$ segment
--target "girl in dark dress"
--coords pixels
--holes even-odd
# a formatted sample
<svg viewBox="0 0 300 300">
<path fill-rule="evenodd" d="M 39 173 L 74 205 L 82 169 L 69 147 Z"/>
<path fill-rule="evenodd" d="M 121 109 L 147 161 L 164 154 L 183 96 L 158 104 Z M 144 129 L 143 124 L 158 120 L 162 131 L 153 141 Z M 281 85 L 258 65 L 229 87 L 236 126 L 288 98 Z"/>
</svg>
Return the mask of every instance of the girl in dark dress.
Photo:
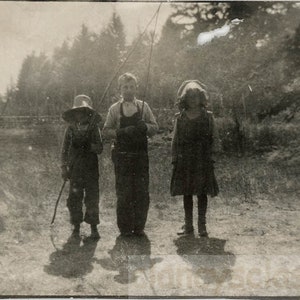
<svg viewBox="0 0 300 300">
<path fill-rule="evenodd" d="M 217 139 L 212 112 L 208 111 L 206 107 L 208 96 L 203 84 L 195 80 L 190 80 L 183 83 L 178 91 L 180 113 L 176 114 L 176 118 L 174 134 L 172 142 L 172 157 L 173 171 L 171 183 L 171 196 L 183 195 L 183 199 L 185 216 L 185 223 L 178 235 L 190 234 L 193 234 L 194 230 L 193 223 L 193 195 L 197 195 L 198 201 L 198 230 L 199 236 L 207 237 L 206 225 L 207 195 L 214 197 L 218 194 L 218 187 L 214 173 L 212 154 L 213 150 L 216 150 L 214 145 Z"/>
</svg>

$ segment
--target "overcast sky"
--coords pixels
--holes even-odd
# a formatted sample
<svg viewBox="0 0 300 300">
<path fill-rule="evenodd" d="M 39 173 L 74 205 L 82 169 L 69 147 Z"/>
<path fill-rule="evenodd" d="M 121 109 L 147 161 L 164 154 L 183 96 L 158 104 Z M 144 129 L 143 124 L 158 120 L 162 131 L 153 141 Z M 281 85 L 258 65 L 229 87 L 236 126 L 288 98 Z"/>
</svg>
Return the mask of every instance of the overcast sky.
<svg viewBox="0 0 300 300">
<path fill-rule="evenodd" d="M 110 3 L 70 2 L 12 2 L 0 1 L 0 64 L 1 68 L 0 85 L 0 94 L 5 93 L 6 87 L 10 82 L 11 77 L 16 82 L 19 71 L 24 57 L 34 51 L 37 53 L 44 52 L 50 56 L 54 48 L 61 45 L 63 41 L 67 38 L 71 39 L 79 33 L 81 25 L 84 23 L 94 32 L 100 32 L 102 27 L 107 24 L 114 9 L 120 16 L 125 27 L 126 35 L 129 39 L 136 35 L 138 27 L 142 29 L 146 26 L 152 16 L 158 7 L 159 3 L 119 3 L 114 2 Z M 171 11 L 170 4 L 164 3 L 161 8 L 158 23 L 158 30 L 161 28 Z M 153 29 L 154 23 L 150 29 Z"/>
</svg>

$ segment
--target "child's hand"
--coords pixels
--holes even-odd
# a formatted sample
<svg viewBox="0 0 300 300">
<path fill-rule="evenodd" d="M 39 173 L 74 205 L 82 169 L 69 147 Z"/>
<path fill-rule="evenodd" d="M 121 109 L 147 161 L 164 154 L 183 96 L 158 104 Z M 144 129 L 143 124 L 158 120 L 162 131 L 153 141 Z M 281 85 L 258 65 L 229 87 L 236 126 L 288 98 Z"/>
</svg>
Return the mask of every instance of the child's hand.
<svg viewBox="0 0 300 300">
<path fill-rule="evenodd" d="M 90 147 L 90 143 L 88 137 L 76 137 L 75 139 L 74 137 L 72 144 L 75 149 L 82 149 L 86 150 Z"/>
<path fill-rule="evenodd" d="M 101 154 L 103 150 L 103 148 L 102 144 L 98 144 L 92 143 L 91 142 L 90 151 L 97 154 Z"/>
<path fill-rule="evenodd" d="M 134 136 L 136 133 L 136 127 L 134 126 L 129 126 L 124 129 L 126 134 L 130 136 Z"/>
<path fill-rule="evenodd" d="M 137 127 L 140 132 L 145 133 L 147 132 L 147 126 L 144 120 L 139 120 L 137 124 Z"/>
<path fill-rule="evenodd" d="M 82 144 L 81 147 L 82 151 L 87 152 L 91 150 L 91 143 L 87 141 L 87 142 Z"/>
<path fill-rule="evenodd" d="M 134 126 L 126 126 L 128 127 L 118 129 L 117 132 L 117 137 L 118 135 L 120 136 L 124 134 L 130 136 L 135 136 L 136 134 L 136 129 L 138 129 Z"/>
<path fill-rule="evenodd" d="M 91 145 L 90 141 L 86 138 L 84 139 L 78 139 L 73 141 L 73 147 L 76 149 L 80 150 L 84 152 L 90 151 L 91 147 Z"/>
</svg>

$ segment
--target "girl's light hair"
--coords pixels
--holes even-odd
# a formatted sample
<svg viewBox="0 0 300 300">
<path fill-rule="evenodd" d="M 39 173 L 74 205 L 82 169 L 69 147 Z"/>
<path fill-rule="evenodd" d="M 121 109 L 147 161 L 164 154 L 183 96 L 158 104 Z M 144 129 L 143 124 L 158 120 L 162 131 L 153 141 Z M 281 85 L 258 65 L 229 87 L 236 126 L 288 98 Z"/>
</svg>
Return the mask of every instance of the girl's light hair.
<svg viewBox="0 0 300 300">
<path fill-rule="evenodd" d="M 208 94 L 206 90 L 206 85 L 197 80 L 188 80 L 183 82 L 178 90 L 177 95 L 177 104 L 180 110 L 188 108 L 187 107 L 187 101 L 186 101 L 188 93 L 191 91 L 196 92 L 200 100 L 200 106 L 202 107 L 206 107 L 208 103 Z"/>
</svg>

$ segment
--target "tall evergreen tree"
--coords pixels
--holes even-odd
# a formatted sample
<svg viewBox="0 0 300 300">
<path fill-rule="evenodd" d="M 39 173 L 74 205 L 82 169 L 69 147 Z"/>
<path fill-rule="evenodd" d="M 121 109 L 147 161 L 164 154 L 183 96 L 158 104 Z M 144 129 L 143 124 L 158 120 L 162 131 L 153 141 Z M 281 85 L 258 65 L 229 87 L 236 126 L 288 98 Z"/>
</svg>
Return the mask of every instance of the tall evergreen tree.
<svg viewBox="0 0 300 300">
<path fill-rule="evenodd" d="M 22 65 L 20 73 L 18 78 L 16 100 L 18 104 L 17 113 L 20 114 L 38 115 L 42 113 L 41 109 L 43 105 L 43 90 L 45 85 L 49 79 L 49 62 L 47 57 L 43 54 L 36 56 L 34 52 L 26 57 Z"/>
<path fill-rule="evenodd" d="M 65 71 L 67 76 L 68 76 L 66 84 L 67 84 L 68 88 L 73 90 L 73 95 L 78 94 L 85 93 L 91 95 L 91 91 L 93 88 L 93 83 L 94 79 L 93 75 L 91 71 L 93 67 L 94 61 L 94 54 L 93 50 L 94 46 L 94 41 L 93 34 L 88 30 L 87 26 L 83 24 L 81 28 L 80 34 L 76 37 L 70 50 L 70 58 L 69 62 Z"/>
<path fill-rule="evenodd" d="M 124 26 L 119 15 L 115 12 L 114 12 L 109 22 L 105 28 L 99 34 L 96 39 L 96 45 L 95 52 L 94 67 L 93 65 L 97 89 L 95 90 L 97 91 L 96 95 L 97 101 L 101 101 L 100 100 L 103 94 L 107 85 L 111 79 L 117 68 L 121 62 L 125 49 L 125 37 Z M 101 103 L 101 109 L 106 109 L 110 104 L 112 98 L 116 92 L 116 86 L 114 83 L 109 90 L 103 103 Z"/>
<path fill-rule="evenodd" d="M 69 81 L 69 74 L 71 61 L 70 48 L 67 42 L 68 41 L 64 41 L 61 47 L 57 47 L 54 51 L 52 59 L 52 63 L 50 71 L 50 80 L 48 85 L 46 88 L 47 110 L 46 108 L 47 114 L 60 114 L 63 109 L 72 105 L 73 97 L 74 93 L 74 89 L 73 85 Z"/>
</svg>

